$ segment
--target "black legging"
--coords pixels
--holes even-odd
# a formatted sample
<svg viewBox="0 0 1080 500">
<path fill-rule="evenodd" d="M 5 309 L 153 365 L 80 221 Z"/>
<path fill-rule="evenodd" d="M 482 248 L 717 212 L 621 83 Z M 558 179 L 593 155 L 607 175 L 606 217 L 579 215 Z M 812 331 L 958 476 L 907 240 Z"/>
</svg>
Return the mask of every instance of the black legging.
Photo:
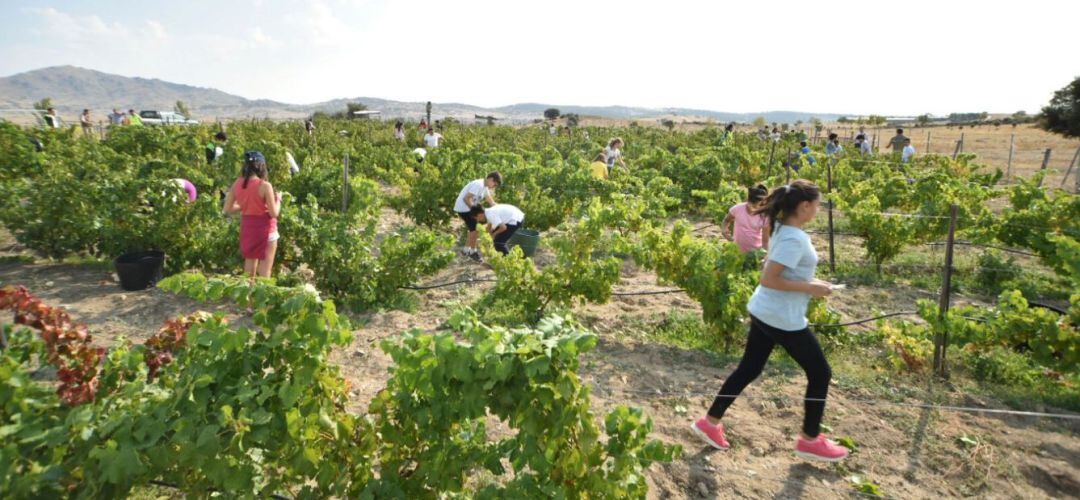
<svg viewBox="0 0 1080 500">
<path fill-rule="evenodd" d="M 495 249 L 504 255 L 509 254 L 509 249 L 507 242 L 520 227 L 520 223 L 515 224 L 506 224 L 504 231 L 496 235 L 493 239 Z"/>
<path fill-rule="evenodd" d="M 751 325 L 744 355 L 735 371 L 726 379 L 708 412 L 709 417 L 721 418 L 727 409 L 746 386 L 760 375 L 775 345 L 780 344 L 785 350 L 806 372 L 808 383 L 806 391 L 805 413 L 802 433 L 811 438 L 818 436 L 831 376 L 831 370 L 818 341 L 815 336 L 808 328 L 798 331 L 786 331 L 774 328 L 751 316 Z"/>
</svg>

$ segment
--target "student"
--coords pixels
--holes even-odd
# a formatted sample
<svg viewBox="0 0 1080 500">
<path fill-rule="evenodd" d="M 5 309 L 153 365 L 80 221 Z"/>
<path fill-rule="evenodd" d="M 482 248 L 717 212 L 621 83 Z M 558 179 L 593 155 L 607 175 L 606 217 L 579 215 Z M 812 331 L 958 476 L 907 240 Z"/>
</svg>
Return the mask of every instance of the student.
<svg viewBox="0 0 1080 500">
<path fill-rule="evenodd" d="M 747 190 L 747 201 L 733 206 L 723 220 L 721 224 L 721 231 L 725 238 L 735 242 L 743 253 L 749 253 L 764 248 L 768 248 L 769 240 L 769 231 L 765 215 L 758 212 L 762 207 L 762 202 L 768 194 L 768 190 L 766 186 L 759 184 Z"/>
<path fill-rule="evenodd" d="M 454 210 L 465 223 L 468 231 L 466 242 L 463 252 L 466 257 L 478 262 L 482 261 L 477 245 L 478 234 L 476 228 L 477 220 L 470 212 L 475 207 L 480 207 L 482 202 L 486 201 L 489 205 L 494 206 L 493 191 L 501 185 L 502 179 L 500 172 L 491 172 L 483 179 L 477 179 L 470 182 L 461 190 L 455 202 Z"/>
<path fill-rule="evenodd" d="M 44 118 L 46 125 L 50 128 L 59 129 L 61 126 L 61 121 L 59 116 L 55 109 L 51 107 L 48 107 Z"/>
<path fill-rule="evenodd" d="M 608 178 L 608 171 L 607 156 L 602 150 L 594 159 L 589 168 L 591 174 L 595 179 L 604 180 Z"/>
<path fill-rule="evenodd" d="M 402 121 L 397 121 L 395 124 L 394 138 L 399 141 L 404 141 L 405 139 L 404 125 Z"/>
<path fill-rule="evenodd" d="M 497 204 L 485 210 L 478 205 L 472 207 L 470 214 L 482 223 L 486 223 L 486 228 L 493 238 L 495 249 L 504 255 L 509 253 L 507 242 L 520 227 L 524 220 L 525 214 L 515 206 L 507 204 Z"/>
<path fill-rule="evenodd" d="M 314 134 L 315 128 L 315 126 L 312 118 L 307 118 L 304 123 L 305 129 L 309 136 Z"/>
<path fill-rule="evenodd" d="M 621 148 L 624 144 L 623 139 L 616 137 L 610 140 L 608 145 L 603 151 L 606 157 L 607 167 L 609 176 L 617 161 L 622 168 L 627 168 L 622 158 Z"/>
<path fill-rule="evenodd" d="M 425 118 L 421 118 L 421 119 L 418 126 L 418 130 L 425 130 L 429 129 L 427 121 Z"/>
<path fill-rule="evenodd" d="M 134 109 L 129 109 L 128 114 L 126 118 L 126 124 L 132 126 L 142 126 L 143 124 L 140 116 L 136 113 Z"/>
<path fill-rule="evenodd" d="M 903 142 L 901 161 L 905 163 L 909 162 L 915 153 L 915 149 L 911 143 L 910 138 L 905 138 Z"/>
<path fill-rule="evenodd" d="M 834 156 L 839 154 L 843 151 L 838 134 L 834 133 L 830 133 L 828 136 L 828 141 L 825 148 L 825 152 L 827 156 Z"/>
<path fill-rule="evenodd" d="M 858 151 L 863 154 L 871 154 L 871 145 L 864 134 L 858 134 L 855 139 L 855 146 Z"/>
<path fill-rule="evenodd" d="M 212 164 L 224 154 L 223 146 L 227 143 L 228 139 L 226 133 L 223 131 L 218 131 L 214 137 L 214 142 L 209 142 L 205 148 L 205 156 L 208 164 Z"/>
<path fill-rule="evenodd" d="M 286 151 L 286 161 L 289 166 L 289 170 L 291 175 L 296 175 L 300 173 L 300 168 L 297 162 L 293 156 L 290 151 Z"/>
<path fill-rule="evenodd" d="M 92 135 L 92 128 L 93 124 L 89 109 L 84 109 L 80 117 L 80 125 L 84 135 L 88 136 Z"/>
<path fill-rule="evenodd" d="M 770 137 L 773 141 L 774 142 L 779 142 L 783 136 L 778 128 L 774 126 L 771 132 Z"/>
<path fill-rule="evenodd" d="M 188 198 L 187 203 L 194 203 L 197 199 L 197 190 L 193 183 L 186 179 L 179 178 L 175 178 L 171 180 L 179 187 L 183 189 L 186 193 Z"/>
<path fill-rule="evenodd" d="M 227 193 L 224 203 L 224 212 L 228 214 L 240 212 L 242 216 L 240 228 L 240 244 L 241 252 L 245 260 L 244 273 L 249 276 L 270 277 L 279 238 L 277 227 L 277 219 L 280 214 L 281 193 L 275 193 L 273 186 L 266 180 L 268 171 L 264 155 L 257 151 L 249 151 L 244 154 L 244 165 L 242 173 Z"/>
<path fill-rule="evenodd" d="M 124 114 L 120 112 L 117 108 L 113 108 L 112 113 L 108 116 L 109 124 L 112 126 L 119 126 L 123 124 L 124 118 Z"/>
<path fill-rule="evenodd" d="M 812 151 L 805 140 L 800 141 L 800 146 L 799 155 L 801 156 L 805 155 L 808 163 L 812 165 L 816 164 L 816 160 L 811 153 Z M 796 167 L 796 172 L 798 169 Z"/>
<path fill-rule="evenodd" d="M 891 139 L 889 143 L 886 147 L 894 152 L 900 152 L 904 146 L 904 141 L 909 139 L 903 135 L 903 129 L 899 128 L 896 131 L 896 135 Z"/>
<path fill-rule="evenodd" d="M 433 149 L 438 147 L 441 139 L 444 137 L 435 131 L 434 127 L 428 127 L 426 135 L 424 136 L 424 140 L 425 144 L 428 149 Z"/>
<path fill-rule="evenodd" d="M 767 217 L 772 233 L 766 264 L 761 274 L 760 284 L 748 302 L 750 321 L 749 335 L 744 354 L 737 368 L 725 381 L 706 415 L 692 425 L 692 429 L 712 447 L 727 450 L 729 446 L 721 420 L 728 408 L 748 384 L 759 376 L 775 346 L 779 344 L 806 372 L 808 382 L 802 431 L 795 448 L 796 455 L 808 459 L 835 462 L 844 459 L 848 451 L 819 432 L 832 371 L 815 335 L 808 327 L 806 313 L 811 297 L 827 297 L 833 288 L 831 284 L 814 278 L 817 256 L 810 238 L 801 228 L 813 219 L 820 207 L 820 189 L 806 180 L 797 180 L 791 184 L 773 190 L 760 210 Z"/>
</svg>

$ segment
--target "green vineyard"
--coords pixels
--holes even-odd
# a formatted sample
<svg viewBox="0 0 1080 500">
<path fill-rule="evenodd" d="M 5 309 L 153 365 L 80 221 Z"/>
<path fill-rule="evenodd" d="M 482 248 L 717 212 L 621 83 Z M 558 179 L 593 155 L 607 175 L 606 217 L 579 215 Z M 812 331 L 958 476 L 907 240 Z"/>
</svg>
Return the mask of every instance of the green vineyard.
<svg viewBox="0 0 1080 500">
<path fill-rule="evenodd" d="M 645 498 L 649 493 L 648 470 L 680 461 L 684 447 L 656 438 L 647 404 L 629 400 L 601 413 L 581 361 L 604 340 L 575 314 L 619 294 L 678 293 L 701 311 L 655 328 L 668 344 L 723 355 L 741 352 L 746 336 L 747 302 L 761 278 L 761 254 L 743 254 L 735 243 L 706 232 L 758 182 L 773 188 L 804 178 L 823 188 L 822 210 L 809 228 L 821 257 L 818 273 L 836 282 L 868 287 L 908 286 L 928 291 L 917 300 L 874 303 L 876 313 L 909 312 L 856 327 L 827 301 L 813 301 L 808 318 L 829 354 L 843 352 L 874 363 L 875 375 L 898 383 L 931 375 L 938 338 L 953 376 L 999 387 L 1013 407 L 1080 412 L 1080 195 L 1042 185 L 1042 173 L 1009 184 L 972 154 L 919 156 L 908 162 L 886 155 L 801 156 L 795 135 L 774 140 L 709 126 L 690 132 L 636 126 L 567 128 L 556 136 L 538 127 L 468 126 L 447 120 L 442 125 L 443 144 L 419 158 L 420 133 L 410 124 L 404 141 L 383 121 L 326 119 L 309 135 L 300 123 L 257 121 L 229 122 L 224 154 L 209 164 L 204 153 L 218 126 L 114 128 L 101 140 L 71 130 L 31 129 L 0 122 L 0 223 L 23 248 L 41 258 L 107 262 L 128 251 L 159 250 L 167 255 L 161 290 L 233 312 L 192 312 L 165 325 L 147 325 L 149 340 L 99 347 L 86 327 L 15 282 L 0 289 L 0 308 L 15 312 L 0 341 L 0 493 L 13 498 L 116 498 L 163 486 L 193 496 L 327 498 Z M 541 253 L 528 259 L 519 248 L 502 257 L 482 230 L 480 245 L 490 277 L 454 286 L 486 283 L 475 300 L 456 304 L 439 329 L 403 329 L 377 345 L 393 361 L 384 386 L 360 411 L 350 407 L 349 383 L 332 355 L 350 344 L 356 324 L 377 311 L 416 309 L 426 286 L 456 261 L 462 229 L 452 205 L 463 185 L 496 170 L 503 176 L 495 199 L 521 208 L 527 228 L 541 232 Z M 222 213 L 222 202 L 250 149 L 265 154 L 273 187 L 283 195 L 274 279 L 240 279 L 239 221 Z M 593 177 L 589 164 L 611 137 L 622 137 L 627 168 L 615 167 L 607 179 Z M 628 267 L 656 274 L 655 289 L 626 292 L 620 283 Z M 976 256 L 948 267 L 938 253 L 943 245 Z M 188 179 L 200 192 L 193 204 L 172 179 Z M 865 495 L 876 484 L 852 481 Z M 286 155 L 294 157 L 300 171 L 291 173 Z"/>
</svg>

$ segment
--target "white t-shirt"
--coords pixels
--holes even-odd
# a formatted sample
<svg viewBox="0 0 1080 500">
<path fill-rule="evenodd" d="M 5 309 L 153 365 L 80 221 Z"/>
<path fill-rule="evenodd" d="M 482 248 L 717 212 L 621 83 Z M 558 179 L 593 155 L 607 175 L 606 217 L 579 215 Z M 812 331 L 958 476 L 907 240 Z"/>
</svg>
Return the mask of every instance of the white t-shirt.
<svg viewBox="0 0 1080 500">
<path fill-rule="evenodd" d="M 908 162 L 915 153 L 915 149 L 912 145 L 908 145 L 903 148 L 902 153 L 902 162 Z"/>
<path fill-rule="evenodd" d="M 489 224 L 493 227 L 497 227 L 503 224 L 519 224 L 524 221 L 525 214 L 515 206 L 507 204 L 497 204 L 485 210 L 485 215 Z"/>
<path fill-rule="evenodd" d="M 470 208 L 466 203 L 465 199 L 467 194 L 472 194 L 473 200 L 473 204 L 479 204 L 489 195 L 489 191 L 486 186 L 484 179 L 478 179 L 470 182 L 461 190 L 455 202 L 454 210 L 459 213 L 465 213 L 469 212 Z"/>
<path fill-rule="evenodd" d="M 432 134 L 426 134 L 424 137 L 425 143 L 428 148 L 437 148 L 442 137 L 442 135 L 438 133 Z"/>
<path fill-rule="evenodd" d="M 604 151 L 606 155 L 607 159 L 608 168 L 610 169 L 614 168 L 615 163 L 621 156 L 621 150 L 619 149 L 609 147 L 605 147 Z"/>
<path fill-rule="evenodd" d="M 811 295 L 800 292 L 778 290 L 758 285 L 748 303 L 749 313 L 768 325 L 781 330 L 790 331 L 798 331 L 808 327 L 806 315 Z M 817 254 L 807 233 L 800 229 L 792 226 L 780 225 L 770 238 L 767 259 L 784 266 L 780 276 L 788 280 L 809 282 L 813 279 L 818 260 Z"/>
<path fill-rule="evenodd" d="M 295 174 L 299 173 L 300 168 L 295 159 L 288 150 L 286 153 L 286 160 L 289 165 L 290 173 L 295 175 Z"/>
<path fill-rule="evenodd" d="M 867 154 L 872 152 L 872 145 L 869 139 L 864 139 L 864 140 L 860 145 L 860 149 L 862 153 L 867 153 Z"/>
</svg>

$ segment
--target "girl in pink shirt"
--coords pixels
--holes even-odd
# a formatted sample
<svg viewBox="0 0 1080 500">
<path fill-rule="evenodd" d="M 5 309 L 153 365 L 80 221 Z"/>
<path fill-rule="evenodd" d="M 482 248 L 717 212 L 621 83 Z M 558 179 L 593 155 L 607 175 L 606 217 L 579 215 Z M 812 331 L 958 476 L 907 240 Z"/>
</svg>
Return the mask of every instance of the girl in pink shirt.
<svg viewBox="0 0 1080 500">
<path fill-rule="evenodd" d="M 769 190 L 762 184 L 748 188 L 747 201 L 733 206 L 725 217 L 721 224 L 722 233 L 726 238 L 735 242 L 743 253 L 748 253 L 756 250 L 768 248 L 769 234 L 767 220 L 764 214 L 752 212 L 760 208 Z"/>
</svg>

